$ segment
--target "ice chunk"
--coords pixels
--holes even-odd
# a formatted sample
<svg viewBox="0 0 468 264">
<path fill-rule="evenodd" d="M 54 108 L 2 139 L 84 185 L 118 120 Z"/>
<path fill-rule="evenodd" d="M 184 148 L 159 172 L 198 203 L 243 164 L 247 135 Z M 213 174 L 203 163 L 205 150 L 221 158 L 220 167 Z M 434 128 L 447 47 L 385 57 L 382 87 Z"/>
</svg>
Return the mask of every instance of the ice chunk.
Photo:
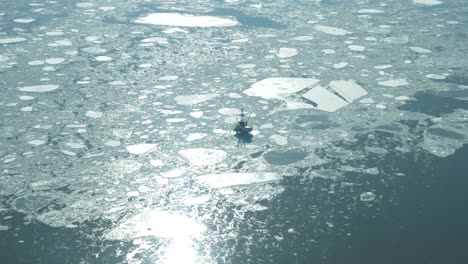
<svg viewBox="0 0 468 264">
<path fill-rule="evenodd" d="M 33 66 L 37 66 L 45 64 L 45 61 L 41 60 L 35 60 L 28 62 L 28 65 Z"/>
<path fill-rule="evenodd" d="M 431 53 L 431 50 L 420 47 L 409 47 L 411 50 L 417 53 L 423 54 L 427 53 Z"/>
<path fill-rule="evenodd" d="M 178 153 L 189 161 L 192 165 L 197 166 L 214 165 L 221 162 L 226 158 L 227 154 L 225 151 L 217 149 L 199 148 L 194 148 L 190 149 L 184 149 L 179 151 Z"/>
<path fill-rule="evenodd" d="M 26 41 L 26 39 L 24 38 L 18 37 L 14 37 L 16 38 L 0 38 L 0 44 L 10 44 Z"/>
<path fill-rule="evenodd" d="M 158 78 L 158 80 L 163 81 L 173 81 L 179 79 L 179 76 L 171 75 L 169 76 L 163 76 Z"/>
<path fill-rule="evenodd" d="M 9 57 L 5 56 L 0 54 L 0 63 L 3 62 L 5 62 L 9 60 Z"/>
<path fill-rule="evenodd" d="M 314 39 L 314 37 L 310 36 L 298 36 L 293 38 L 290 40 L 297 41 L 309 41 Z"/>
<path fill-rule="evenodd" d="M 33 18 L 20 18 L 12 20 L 17 23 L 23 23 L 25 24 L 34 22 L 36 20 Z"/>
<path fill-rule="evenodd" d="M 168 40 L 167 38 L 159 37 L 150 37 L 152 38 L 147 38 L 142 40 L 141 42 L 146 43 L 153 43 L 164 44 L 168 44 Z"/>
<path fill-rule="evenodd" d="M 348 48 L 349 49 L 352 51 L 356 51 L 361 52 L 365 50 L 365 47 L 360 45 L 349 45 Z"/>
<path fill-rule="evenodd" d="M 435 74 L 430 74 L 426 75 L 427 78 L 435 80 L 442 80 L 446 79 L 446 76 Z"/>
<path fill-rule="evenodd" d="M 184 169 L 174 169 L 161 173 L 161 177 L 162 176 L 166 178 L 176 178 L 180 177 L 186 173 L 187 171 Z"/>
<path fill-rule="evenodd" d="M 112 61 L 113 59 L 112 57 L 106 56 L 98 56 L 94 58 L 96 59 L 94 60 L 101 62 Z"/>
<path fill-rule="evenodd" d="M 356 12 L 359 14 L 381 14 L 385 12 L 383 10 L 373 9 L 361 9 Z"/>
<path fill-rule="evenodd" d="M 65 59 L 63 58 L 48 58 L 50 59 L 46 59 L 45 62 L 48 64 L 53 64 L 51 65 L 59 64 L 65 61 Z"/>
<path fill-rule="evenodd" d="M 276 144 L 281 145 L 287 145 L 288 143 L 287 137 L 279 135 L 273 135 L 270 137 Z"/>
<path fill-rule="evenodd" d="M 340 69 L 345 67 L 349 64 L 346 62 L 338 62 L 340 63 L 333 64 L 333 67 L 336 69 Z"/>
<path fill-rule="evenodd" d="M 222 108 L 218 110 L 218 114 L 219 113 L 223 115 L 230 116 L 234 116 L 239 115 L 241 114 L 241 110 L 238 108 Z"/>
<path fill-rule="evenodd" d="M 177 104 L 184 105 L 193 105 L 201 103 L 212 99 L 219 96 L 219 94 L 215 93 L 209 93 L 205 94 L 185 95 L 179 95 L 175 97 Z"/>
<path fill-rule="evenodd" d="M 424 5 L 438 5 L 443 3 L 442 1 L 436 0 L 413 0 L 414 5 L 415 4 Z"/>
<path fill-rule="evenodd" d="M 365 192 L 360 194 L 360 200 L 366 202 L 375 200 L 376 196 L 377 195 L 372 192 Z"/>
<path fill-rule="evenodd" d="M 331 81 L 329 85 L 330 87 L 349 102 L 352 102 L 357 99 L 365 95 L 367 95 L 367 91 L 354 81 L 352 80 L 348 81 L 342 80 L 338 80 L 334 81 Z"/>
<path fill-rule="evenodd" d="M 298 53 L 297 49 L 293 48 L 287 48 L 281 47 L 283 48 L 280 48 L 277 56 L 280 58 L 287 58 L 292 57 L 297 55 Z"/>
<path fill-rule="evenodd" d="M 190 141 L 188 142 L 199 140 L 204 138 L 208 135 L 204 133 L 192 133 L 190 134 L 186 137 L 186 141 Z"/>
<path fill-rule="evenodd" d="M 192 237 L 197 237 L 205 231 L 205 227 L 194 220 L 181 215 L 169 212 L 156 210 L 157 211 L 146 211 L 133 216 L 123 221 L 119 225 L 104 236 L 107 240 L 117 240 L 132 239 L 151 236 L 163 238 Z"/>
<path fill-rule="evenodd" d="M 221 174 L 210 174 L 197 177 L 196 180 L 198 183 L 206 185 L 212 188 L 223 188 L 232 186 L 243 185 L 247 185 L 257 183 L 261 183 L 275 181 L 282 179 L 278 174 L 274 173 L 223 173 Z"/>
<path fill-rule="evenodd" d="M 85 116 L 96 119 L 99 118 L 100 118 L 104 115 L 103 114 L 102 112 L 94 111 L 87 111 L 85 114 Z"/>
<path fill-rule="evenodd" d="M 352 33 L 348 31 L 347 30 L 335 27 L 319 25 L 316 25 L 315 28 L 317 30 L 327 34 L 336 35 L 344 35 Z"/>
<path fill-rule="evenodd" d="M 231 18 L 226 17 L 206 16 L 199 16 L 187 14 L 175 13 L 153 13 L 141 18 L 140 18 L 135 21 L 136 23 L 156 25 L 174 26 L 187 27 L 219 27 L 236 26 L 239 22 Z"/>
<path fill-rule="evenodd" d="M 349 104 L 348 103 L 336 95 L 322 87 L 318 86 L 313 88 L 309 91 L 303 95 L 303 97 L 317 104 L 316 108 L 325 111 L 330 112 L 334 112 L 343 107 Z"/>
<path fill-rule="evenodd" d="M 30 86 L 20 87 L 19 90 L 25 92 L 48 92 L 53 91 L 59 88 L 61 86 L 57 85 L 37 85 L 33 86 Z"/>
<path fill-rule="evenodd" d="M 377 83 L 380 85 L 390 87 L 395 87 L 407 85 L 410 84 L 404 79 L 392 79 L 394 80 L 381 81 Z"/>
<path fill-rule="evenodd" d="M 127 151 L 132 154 L 137 155 L 142 155 L 153 151 L 157 149 L 158 145 L 156 144 L 136 144 L 134 145 L 130 145 L 126 147 Z"/>
<path fill-rule="evenodd" d="M 315 84 L 319 82 L 319 79 L 307 78 L 267 78 L 255 83 L 248 89 L 243 92 L 250 96 L 254 96 L 261 97 L 265 99 L 284 99 L 294 93 L 296 93 Z"/>
<path fill-rule="evenodd" d="M 396 36 L 384 38 L 383 40 L 385 43 L 394 44 L 404 44 L 408 43 L 409 39 L 410 38 L 406 35 L 401 35 L 403 36 Z"/>
</svg>

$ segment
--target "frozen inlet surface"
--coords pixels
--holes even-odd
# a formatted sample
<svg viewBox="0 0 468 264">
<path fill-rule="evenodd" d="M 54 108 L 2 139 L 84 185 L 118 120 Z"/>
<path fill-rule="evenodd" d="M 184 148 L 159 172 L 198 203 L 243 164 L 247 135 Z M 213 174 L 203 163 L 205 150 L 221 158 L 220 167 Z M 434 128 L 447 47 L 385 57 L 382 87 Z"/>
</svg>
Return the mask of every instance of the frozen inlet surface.
<svg viewBox="0 0 468 264">
<path fill-rule="evenodd" d="M 135 215 L 125 220 L 112 230 L 105 235 L 105 239 L 112 240 L 119 240 L 132 239 L 152 236 L 156 237 L 165 238 L 190 237 L 198 237 L 205 231 L 205 227 L 194 220 L 178 214 L 164 211 L 146 211 Z"/>
<path fill-rule="evenodd" d="M 318 83 L 319 81 L 318 79 L 308 78 L 268 78 L 255 83 L 250 88 L 244 91 L 244 93 L 250 96 L 255 96 L 260 97 L 266 99 L 284 99 L 289 96 L 293 94 L 303 90 Z"/>
<path fill-rule="evenodd" d="M 349 104 L 349 103 L 345 101 L 333 93 L 319 86 L 313 88 L 309 91 L 303 95 L 303 97 L 317 104 L 316 108 L 320 110 L 330 112 L 334 112 L 343 107 Z"/>
<path fill-rule="evenodd" d="M 197 182 L 208 186 L 212 188 L 222 188 L 239 185 L 247 185 L 257 183 L 276 181 L 282 178 L 278 174 L 274 173 L 224 173 L 220 174 L 210 174 L 197 177 Z"/>
<path fill-rule="evenodd" d="M 136 23 L 158 25 L 172 26 L 189 27 L 220 27 L 235 26 L 239 23 L 237 21 L 231 18 L 227 18 L 212 16 L 199 16 L 186 14 L 176 13 L 154 13 L 138 19 L 135 21 Z"/>
</svg>

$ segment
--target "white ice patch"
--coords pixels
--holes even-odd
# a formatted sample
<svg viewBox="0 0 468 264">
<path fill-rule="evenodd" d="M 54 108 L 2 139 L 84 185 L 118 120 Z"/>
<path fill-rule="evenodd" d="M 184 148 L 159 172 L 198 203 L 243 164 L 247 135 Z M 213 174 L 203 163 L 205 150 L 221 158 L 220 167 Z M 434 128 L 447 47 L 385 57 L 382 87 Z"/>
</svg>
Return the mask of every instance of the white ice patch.
<svg viewBox="0 0 468 264">
<path fill-rule="evenodd" d="M 96 118 L 100 118 L 104 115 L 103 114 L 102 112 L 94 111 L 87 111 L 85 114 L 85 116 L 96 119 Z"/>
<path fill-rule="evenodd" d="M 23 101 L 27 101 L 35 99 L 33 98 L 35 97 L 24 95 L 20 96 L 19 95 L 19 99 Z"/>
<path fill-rule="evenodd" d="M 94 60 L 101 62 L 105 62 L 114 60 L 112 59 L 114 58 L 107 56 L 98 56 L 94 58 L 96 59 Z"/>
<path fill-rule="evenodd" d="M 280 47 L 278 54 L 276 55 L 280 58 L 287 58 L 292 57 L 297 55 L 298 53 L 297 49 L 293 48 L 286 48 L 282 47 L 281 49 Z"/>
<path fill-rule="evenodd" d="M 409 39 L 410 38 L 406 35 L 401 35 L 403 36 L 394 36 L 385 38 L 382 40 L 386 43 L 393 44 L 404 44 L 408 43 Z"/>
<path fill-rule="evenodd" d="M 373 9 L 361 9 L 356 12 L 359 14 L 381 14 L 385 12 L 383 10 Z"/>
<path fill-rule="evenodd" d="M 331 81 L 329 85 L 331 89 L 332 89 L 349 102 L 352 102 L 357 99 L 365 95 L 367 95 L 367 91 L 354 81 L 352 80 L 348 81 L 342 80 L 337 80 L 335 81 Z"/>
<path fill-rule="evenodd" d="M 344 35 L 352 33 L 352 32 L 349 31 L 344 29 L 335 27 L 319 25 L 316 25 L 315 28 L 317 30 L 327 34 L 336 35 Z"/>
<path fill-rule="evenodd" d="M 390 87 L 395 87 L 404 86 L 410 84 L 404 79 L 395 79 L 391 80 L 383 81 L 378 82 L 378 84 L 383 86 Z"/>
<path fill-rule="evenodd" d="M 223 173 L 221 174 L 210 174 L 197 177 L 196 180 L 198 183 L 206 185 L 212 188 L 223 188 L 232 186 L 245 185 L 275 181 L 282 179 L 279 174 L 273 173 Z"/>
<path fill-rule="evenodd" d="M 318 86 L 313 88 L 303 95 L 303 97 L 317 104 L 316 109 L 329 112 L 334 112 L 343 107 L 349 104 L 348 103 L 336 95 L 322 87 Z"/>
<path fill-rule="evenodd" d="M 363 51 L 366 49 L 364 46 L 358 45 L 349 45 L 348 48 L 349 49 L 352 51 L 362 52 Z"/>
<path fill-rule="evenodd" d="M 167 76 L 163 76 L 158 78 L 158 80 L 163 81 L 173 81 L 179 79 L 179 76 L 171 75 Z"/>
<path fill-rule="evenodd" d="M 54 64 L 59 64 L 65 61 L 65 59 L 63 58 L 48 58 L 50 59 L 46 59 L 45 61 L 47 64 L 56 65 Z"/>
<path fill-rule="evenodd" d="M 186 173 L 187 171 L 184 169 L 180 169 L 176 168 L 178 169 L 174 169 L 161 173 L 161 177 L 162 176 L 166 178 L 176 178 L 180 177 Z"/>
<path fill-rule="evenodd" d="M 314 37 L 310 36 L 298 36 L 293 38 L 290 40 L 297 41 L 310 41 L 314 39 Z"/>
<path fill-rule="evenodd" d="M 98 47 L 86 47 L 81 50 L 87 53 L 94 54 L 99 54 L 106 53 L 107 51 L 106 49 Z"/>
<path fill-rule="evenodd" d="M 10 44 L 22 42 L 27 40 L 25 38 L 17 37 L 15 38 L 6 38 L 0 39 L 0 44 Z"/>
<path fill-rule="evenodd" d="M 28 65 L 33 66 L 37 66 L 46 64 L 45 63 L 45 61 L 41 60 L 34 60 L 29 62 L 28 61 Z"/>
<path fill-rule="evenodd" d="M 194 118 L 198 118 L 197 119 L 202 117 L 204 114 L 202 111 L 193 111 L 195 112 L 191 112 L 190 115 L 191 116 Z"/>
<path fill-rule="evenodd" d="M 436 0 L 413 0 L 414 5 L 415 4 L 422 5 L 438 5 L 443 3 L 442 1 Z"/>
<path fill-rule="evenodd" d="M 340 69 L 345 67 L 349 64 L 346 62 L 338 62 L 340 63 L 333 64 L 333 67 L 336 69 Z"/>
<path fill-rule="evenodd" d="M 17 23 L 23 23 L 25 24 L 34 22 L 36 20 L 33 18 L 20 18 L 12 20 Z"/>
<path fill-rule="evenodd" d="M 182 105 L 193 105 L 201 103 L 212 99 L 219 96 L 219 94 L 215 93 L 209 93 L 205 94 L 185 95 L 179 95 L 175 97 L 177 104 Z"/>
<path fill-rule="evenodd" d="M 360 200 L 365 202 L 369 202 L 375 200 L 377 195 L 372 192 L 365 192 L 360 194 Z"/>
<path fill-rule="evenodd" d="M 430 74 L 426 75 L 427 78 L 435 80 L 442 80 L 446 79 L 446 76 L 435 74 Z"/>
<path fill-rule="evenodd" d="M 243 92 L 250 96 L 255 96 L 260 97 L 266 99 L 284 99 L 289 96 L 293 94 L 303 90 L 318 83 L 319 81 L 318 79 L 308 78 L 267 78 L 255 83 L 248 89 Z"/>
<path fill-rule="evenodd" d="M 217 149 L 197 148 L 191 149 L 184 149 L 179 151 L 178 153 L 189 161 L 192 165 L 197 166 L 213 165 L 217 164 L 221 162 L 226 158 L 227 154 L 225 151 Z"/>
<path fill-rule="evenodd" d="M 123 221 L 115 228 L 105 235 L 105 239 L 112 240 L 118 240 L 133 239 L 145 237 L 175 238 L 182 237 L 198 237 L 205 231 L 205 227 L 194 220 L 178 214 L 162 211 L 145 211 L 131 217 Z"/>
<path fill-rule="evenodd" d="M 203 139 L 204 138 L 208 135 L 204 133 L 192 133 L 190 134 L 186 137 L 186 141 L 190 141 L 189 142 Z"/>
<path fill-rule="evenodd" d="M 431 53 L 431 50 L 420 47 L 409 47 L 411 50 L 415 52 L 420 54 Z"/>
<path fill-rule="evenodd" d="M 147 38 L 142 40 L 141 42 L 144 43 L 154 43 L 163 44 L 167 44 L 169 43 L 167 38 L 161 37 L 150 37 L 152 38 Z"/>
<path fill-rule="evenodd" d="M 135 21 L 136 23 L 156 25 L 172 26 L 189 27 L 221 27 L 234 26 L 238 25 L 238 21 L 231 18 L 224 17 L 206 16 L 198 16 L 186 14 L 176 13 L 154 13 L 138 19 Z"/>
<path fill-rule="evenodd" d="M 230 116 L 236 116 L 241 114 L 241 110 L 238 108 L 222 108 L 218 110 L 218 114 L 219 113 L 223 115 Z"/>
<path fill-rule="evenodd" d="M 9 57 L 2 55 L 0 55 L 0 63 L 3 62 L 5 62 L 9 60 Z"/>
<path fill-rule="evenodd" d="M 50 92 L 55 90 L 59 88 L 61 86 L 57 85 L 38 85 L 34 86 L 30 86 L 20 87 L 18 90 L 25 92 Z"/>
<path fill-rule="evenodd" d="M 276 144 L 281 145 L 287 145 L 288 143 L 287 137 L 279 135 L 273 135 L 270 137 Z"/>
<path fill-rule="evenodd" d="M 153 151 L 157 149 L 158 145 L 156 144 L 136 144 L 134 145 L 130 145 L 126 147 L 127 151 L 131 154 L 138 155 L 142 155 Z"/>
</svg>

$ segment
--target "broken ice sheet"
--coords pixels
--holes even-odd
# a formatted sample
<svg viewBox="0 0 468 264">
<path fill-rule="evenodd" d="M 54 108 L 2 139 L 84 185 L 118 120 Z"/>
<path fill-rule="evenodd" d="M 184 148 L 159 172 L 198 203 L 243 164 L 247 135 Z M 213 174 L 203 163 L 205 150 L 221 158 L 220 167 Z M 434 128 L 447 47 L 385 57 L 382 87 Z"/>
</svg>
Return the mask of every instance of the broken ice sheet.
<svg viewBox="0 0 468 264">
<path fill-rule="evenodd" d="M 315 103 L 316 105 L 316 109 L 329 112 L 334 112 L 345 106 L 349 104 L 349 103 L 345 101 L 333 93 L 320 86 L 316 86 L 303 95 L 303 97 Z"/>
<path fill-rule="evenodd" d="M 240 185 L 250 185 L 250 184 L 267 182 L 276 181 L 281 179 L 280 175 L 273 173 L 266 173 L 231 173 L 211 174 L 200 176 L 196 178 L 198 183 L 207 185 L 212 188 L 222 188 Z"/>
<path fill-rule="evenodd" d="M 318 83 L 319 81 L 318 79 L 308 78 L 267 78 L 255 83 L 248 89 L 243 92 L 250 96 L 255 96 L 260 97 L 266 99 L 284 99 L 289 96 L 300 91 L 301 91 Z"/>
<path fill-rule="evenodd" d="M 235 26 L 239 23 L 235 19 L 226 17 L 206 16 L 195 15 L 178 13 L 154 13 L 138 19 L 134 22 L 142 24 L 161 25 L 168 26 L 191 27 L 224 27 Z"/>
<path fill-rule="evenodd" d="M 179 151 L 178 153 L 190 162 L 192 165 L 197 166 L 214 165 L 219 163 L 223 161 L 227 157 L 227 153 L 225 151 L 217 149 L 199 148 L 193 148 L 191 149 L 184 149 Z"/>
</svg>

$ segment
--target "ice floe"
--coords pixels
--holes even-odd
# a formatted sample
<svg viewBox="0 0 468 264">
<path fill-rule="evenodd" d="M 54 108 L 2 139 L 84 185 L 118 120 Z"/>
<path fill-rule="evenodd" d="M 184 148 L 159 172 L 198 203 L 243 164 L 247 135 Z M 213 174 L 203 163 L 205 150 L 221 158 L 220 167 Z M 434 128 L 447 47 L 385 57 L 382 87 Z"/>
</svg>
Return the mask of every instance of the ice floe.
<svg viewBox="0 0 468 264">
<path fill-rule="evenodd" d="M 179 76 L 171 75 L 167 76 L 163 76 L 158 78 L 158 80 L 163 81 L 173 81 L 179 79 Z"/>
<path fill-rule="evenodd" d="M 414 5 L 415 4 L 422 5 L 430 5 L 428 6 L 434 5 L 438 5 L 443 3 L 442 1 L 436 0 L 413 0 Z"/>
<path fill-rule="evenodd" d="M 348 48 L 349 49 L 352 51 L 356 51 L 361 52 L 365 50 L 366 48 L 364 46 L 358 45 L 349 45 Z"/>
<path fill-rule="evenodd" d="M 431 50 L 420 47 L 410 47 L 408 48 L 417 53 L 423 54 L 427 53 L 431 53 Z"/>
<path fill-rule="evenodd" d="M 226 158 L 227 154 L 225 151 L 217 149 L 199 148 L 193 148 L 191 149 L 184 149 L 179 151 L 178 153 L 189 161 L 192 165 L 197 166 L 213 165 L 217 164 L 221 162 Z"/>
<path fill-rule="evenodd" d="M 0 54 L 0 63 L 3 62 L 5 62 L 9 60 L 9 57 L 5 56 Z"/>
<path fill-rule="evenodd" d="M 353 33 L 349 31 L 344 29 L 330 26 L 318 25 L 317 24 L 314 28 L 319 31 L 327 34 L 336 35 L 346 35 L 351 33 Z"/>
<path fill-rule="evenodd" d="M 341 69 L 347 66 L 349 63 L 345 62 L 338 62 L 340 63 L 333 64 L 333 67 L 336 69 Z"/>
<path fill-rule="evenodd" d="M 186 141 L 190 141 L 189 142 L 193 141 L 200 140 L 206 137 L 208 135 L 205 133 L 193 133 L 189 134 L 186 138 Z"/>
<path fill-rule="evenodd" d="M 367 95 L 367 91 L 354 81 L 337 80 L 335 81 L 331 81 L 329 84 L 330 88 L 337 92 L 338 94 L 344 98 L 349 102 L 352 102 L 357 99 L 365 95 Z"/>
<path fill-rule="evenodd" d="M 376 198 L 376 194 L 372 192 L 365 192 L 360 194 L 360 200 L 366 202 L 374 201 Z"/>
<path fill-rule="evenodd" d="M 16 38 L 0 38 L 0 44 L 10 44 L 22 42 L 27 40 L 24 38 L 18 37 L 14 37 Z"/>
<path fill-rule="evenodd" d="M 435 80 L 442 80 L 446 79 L 446 76 L 435 74 L 430 74 L 426 75 L 427 78 Z"/>
<path fill-rule="evenodd" d="M 20 18 L 12 20 L 17 23 L 23 23 L 25 24 L 34 22 L 36 20 L 33 18 Z"/>
<path fill-rule="evenodd" d="M 158 145 L 156 144 L 147 144 L 143 143 L 145 144 L 140 144 L 130 145 L 126 147 L 127 151 L 131 154 L 138 155 L 142 155 L 153 151 L 157 149 Z"/>
<path fill-rule="evenodd" d="M 182 105 L 193 105 L 208 101 L 219 96 L 219 94 L 215 93 L 208 93 L 206 94 L 184 95 L 179 95 L 175 97 L 177 104 Z"/>
<path fill-rule="evenodd" d="M 92 118 L 96 118 L 94 119 L 100 118 L 104 115 L 103 114 L 102 112 L 94 111 L 87 111 L 85 114 L 85 116 Z"/>
<path fill-rule="evenodd" d="M 410 84 L 404 79 L 393 79 L 391 80 L 377 82 L 379 83 L 377 84 L 388 87 L 393 87 L 404 86 Z"/>
<path fill-rule="evenodd" d="M 297 41 L 310 41 L 314 39 L 314 37 L 310 36 L 298 36 L 293 38 L 290 40 Z"/>
<path fill-rule="evenodd" d="M 154 13 L 138 19 L 135 21 L 136 23 L 156 25 L 172 26 L 189 27 L 223 27 L 234 26 L 238 25 L 238 21 L 234 19 L 226 17 L 206 16 L 192 15 L 188 14 L 176 13 Z"/>
<path fill-rule="evenodd" d="M 356 12 L 359 14 L 383 14 L 384 12 L 383 10 L 373 9 L 361 9 Z"/>
<path fill-rule="evenodd" d="M 348 103 L 333 93 L 320 86 L 316 86 L 303 95 L 303 97 L 317 104 L 316 109 L 329 112 L 334 112 L 343 107 L 349 104 Z"/>
<path fill-rule="evenodd" d="M 94 60 L 101 62 L 105 62 L 114 60 L 112 59 L 114 58 L 107 56 L 98 56 L 94 58 L 96 59 Z"/>
<path fill-rule="evenodd" d="M 152 37 L 144 39 L 140 42 L 145 43 L 154 43 L 163 44 L 167 44 L 169 43 L 167 38 L 161 37 Z"/>
<path fill-rule="evenodd" d="M 18 89 L 19 91 L 28 92 L 50 92 L 56 90 L 61 86 L 58 85 L 37 85 L 33 86 L 27 86 L 21 87 Z"/>
<path fill-rule="evenodd" d="M 282 47 L 281 49 L 280 47 L 278 54 L 276 55 L 280 58 L 287 58 L 292 57 L 297 55 L 298 53 L 297 49 L 293 48 L 286 48 Z"/>
<path fill-rule="evenodd" d="M 212 188 L 223 188 L 240 185 L 249 185 L 251 184 L 268 182 L 280 180 L 281 178 L 279 174 L 273 173 L 263 172 L 265 173 L 233 173 L 211 174 L 205 175 L 197 177 L 196 180 L 198 183 L 206 185 Z"/>
<path fill-rule="evenodd" d="M 382 40 L 386 43 L 393 44 L 404 44 L 408 43 L 409 39 L 410 38 L 406 35 L 401 35 L 403 36 L 397 36 L 387 37 Z"/>
<path fill-rule="evenodd" d="M 47 64 L 56 65 L 54 64 L 59 64 L 65 61 L 65 59 L 63 58 L 48 58 L 50 59 L 46 59 L 45 61 Z"/>
<path fill-rule="evenodd" d="M 270 137 L 276 144 L 280 145 L 284 145 L 283 146 L 288 144 L 288 140 L 287 137 L 279 135 L 273 135 Z"/>
<path fill-rule="evenodd" d="M 250 96 L 255 96 L 260 97 L 266 99 L 284 99 L 289 96 L 300 91 L 301 91 L 318 83 L 319 81 L 318 79 L 308 78 L 267 78 L 253 84 L 250 88 L 245 90 L 244 93 Z"/>
</svg>

